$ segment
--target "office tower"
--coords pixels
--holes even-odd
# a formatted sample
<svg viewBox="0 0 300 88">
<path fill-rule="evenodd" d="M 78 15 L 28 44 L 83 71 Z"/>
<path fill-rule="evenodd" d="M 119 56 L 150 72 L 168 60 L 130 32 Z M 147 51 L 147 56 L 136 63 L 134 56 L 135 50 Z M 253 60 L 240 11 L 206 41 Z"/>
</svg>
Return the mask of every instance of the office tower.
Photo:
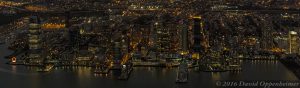
<svg viewBox="0 0 300 88">
<path fill-rule="evenodd" d="M 80 35 L 79 28 L 78 26 L 74 26 L 70 27 L 68 31 L 69 33 L 69 43 L 71 47 L 73 47 L 78 46 L 79 42 Z"/>
<path fill-rule="evenodd" d="M 161 53 L 161 54 L 169 52 L 171 48 L 171 43 L 170 45 L 171 39 L 170 32 L 168 28 L 164 27 L 163 28 L 163 24 L 159 23 L 157 24 L 156 25 L 156 31 L 157 37 L 156 41 L 157 51 Z"/>
<path fill-rule="evenodd" d="M 119 42 L 114 42 L 113 53 L 113 58 L 114 68 L 116 68 L 120 67 L 123 54 L 122 55 L 121 48 L 121 43 Z"/>
<path fill-rule="evenodd" d="M 194 17 L 193 20 L 194 21 L 193 28 L 193 52 L 198 53 L 203 53 L 205 48 L 204 45 L 205 44 L 202 44 L 204 40 L 204 31 L 202 27 L 203 23 L 201 21 L 201 17 Z"/>
<path fill-rule="evenodd" d="M 28 39 L 29 41 L 28 40 L 29 48 L 29 54 L 28 58 L 30 66 L 31 65 L 41 65 L 43 60 L 42 56 L 41 55 L 42 52 L 41 47 L 40 28 L 41 30 L 40 19 L 36 16 L 32 16 L 31 18 L 30 16 L 29 22 L 30 20 L 29 27 Z"/>
<path fill-rule="evenodd" d="M 182 23 L 181 25 L 180 23 L 181 35 L 181 54 L 183 55 L 188 53 L 189 51 L 189 40 L 188 35 L 189 37 L 188 33 L 189 31 L 186 24 Z"/>
<path fill-rule="evenodd" d="M 294 31 L 289 31 L 289 54 L 297 54 L 299 51 L 299 46 L 298 43 L 299 45 L 299 40 L 298 33 Z"/>
</svg>

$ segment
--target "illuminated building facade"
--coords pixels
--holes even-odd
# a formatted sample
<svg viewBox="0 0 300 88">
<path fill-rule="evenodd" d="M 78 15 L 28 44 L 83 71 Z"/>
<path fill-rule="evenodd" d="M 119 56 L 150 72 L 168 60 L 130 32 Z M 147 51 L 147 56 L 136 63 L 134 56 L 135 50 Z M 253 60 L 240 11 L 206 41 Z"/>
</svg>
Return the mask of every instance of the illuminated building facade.
<svg viewBox="0 0 300 88">
<path fill-rule="evenodd" d="M 159 23 L 154 25 L 156 25 L 157 40 L 156 43 L 157 47 L 157 51 L 161 53 L 165 53 L 169 51 L 171 47 L 169 46 L 171 46 L 170 43 L 171 39 L 170 41 L 170 33 L 169 29 L 161 27 L 164 25 L 160 23 Z"/>
<path fill-rule="evenodd" d="M 294 31 L 289 31 L 289 54 L 298 54 L 299 52 L 299 46 L 298 43 L 299 45 L 299 40 L 298 33 Z"/>
<path fill-rule="evenodd" d="M 29 28 L 28 32 L 29 31 L 28 37 L 29 41 L 28 40 L 29 47 L 29 51 L 30 51 L 28 56 L 29 64 L 34 65 L 41 65 L 43 60 L 42 56 L 41 55 L 42 53 L 41 46 L 40 29 L 41 29 L 40 20 L 37 16 L 33 16 L 29 19 L 30 21 Z"/>
</svg>

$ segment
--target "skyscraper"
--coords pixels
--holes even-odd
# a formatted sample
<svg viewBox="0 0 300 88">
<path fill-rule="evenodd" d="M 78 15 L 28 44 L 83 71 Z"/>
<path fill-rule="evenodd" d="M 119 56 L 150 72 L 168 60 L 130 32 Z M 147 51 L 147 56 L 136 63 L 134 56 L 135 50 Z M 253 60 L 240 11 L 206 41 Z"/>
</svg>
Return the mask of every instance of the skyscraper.
<svg viewBox="0 0 300 88">
<path fill-rule="evenodd" d="M 185 23 L 184 25 L 183 21 L 180 25 L 181 33 L 181 52 L 182 50 L 181 54 L 183 55 L 188 53 L 189 49 L 189 40 L 188 35 L 189 37 L 188 33 L 189 31 L 186 25 Z"/>
<path fill-rule="evenodd" d="M 42 50 L 41 50 L 40 29 L 41 29 L 40 20 L 37 16 L 32 16 L 31 18 L 30 16 L 29 23 L 30 21 L 29 25 L 29 29 L 28 32 L 29 30 L 28 38 L 29 42 L 28 40 L 29 48 L 29 55 L 27 60 L 28 60 L 30 65 L 41 65 L 43 60 L 42 56 L 41 55 Z"/>
<path fill-rule="evenodd" d="M 114 43 L 113 52 L 113 68 L 120 68 L 121 64 L 122 57 L 123 55 L 121 51 L 121 43 L 119 42 L 112 42 Z"/>
<path fill-rule="evenodd" d="M 170 32 L 168 28 L 163 28 L 167 26 L 163 26 L 163 25 L 164 24 L 160 23 L 155 24 L 156 26 L 157 40 L 156 39 L 157 51 L 161 54 L 166 55 L 163 53 L 166 53 L 170 51 L 171 46 L 170 41 L 171 43 L 171 39 L 170 36 L 171 38 Z"/>
<path fill-rule="evenodd" d="M 299 48 L 298 43 L 299 45 L 299 40 L 298 33 L 294 31 L 290 31 L 289 34 L 289 54 L 295 54 L 299 53 Z"/>
<path fill-rule="evenodd" d="M 203 32 L 204 32 L 201 26 L 202 22 L 201 24 L 201 17 L 194 17 L 193 20 L 194 21 L 193 28 L 193 44 L 194 42 L 193 47 L 193 52 L 198 53 L 203 53 L 205 48 L 204 47 L 202 43 L 203 43 L 204 37 Z"/>
</svg>

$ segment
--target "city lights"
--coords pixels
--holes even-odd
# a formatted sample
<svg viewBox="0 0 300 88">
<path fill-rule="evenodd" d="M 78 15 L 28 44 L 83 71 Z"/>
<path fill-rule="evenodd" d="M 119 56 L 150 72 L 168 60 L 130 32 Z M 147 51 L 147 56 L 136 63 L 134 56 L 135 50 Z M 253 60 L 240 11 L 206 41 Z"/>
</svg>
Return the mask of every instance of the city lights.
<svg viewBox="0 0 300 88">
<path fill-rule="evenodd" d="M 0 0 L 0 81 L 6 82 L 1 84 L 0 88 L 79 88 L 177 88 L 242 88 L 247 86 L 251 88 L 286 88 L 299 88 L 299 85 L 268 85 L 279 81 L 279 83 L 286 82 L 299 83 L 300 71 L 300 38 L 299 34 L 300 30 L 300 4 L 299 0 Z"/>
</svg>

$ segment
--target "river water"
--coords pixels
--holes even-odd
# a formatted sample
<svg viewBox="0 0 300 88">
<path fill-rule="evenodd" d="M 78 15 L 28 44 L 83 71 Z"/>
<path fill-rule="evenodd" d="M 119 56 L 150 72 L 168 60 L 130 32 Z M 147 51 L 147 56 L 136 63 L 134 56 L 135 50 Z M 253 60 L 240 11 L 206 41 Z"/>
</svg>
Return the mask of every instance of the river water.
<svg viewBox="0 0 300 88">
<path fill-rule="evenodd" d="M 189 71 L 189 79 L 187 84 L 177 84 L 175 83 L 177 68 L 165 68 L 143 67 L 135 67 L 131 75 L 130 76 L 129 80 L 125 81 L 112 79 L 110 76 L 101 75 L 97 75 L 93 74 L 92 69 L 87 67 L 59 68 L 55 68 L 53 71 L 45 73 L 39 73 L 27 67 L 23 66 L 19 66 L 9 65 L 5 64 L 8 60 L 3 57 L 12 53 L 12 51 L 7 50 L 7 45 L 0 45 L 0 88 L 212 88 L 216 87 L 215 82 L 217 80 L 298 80 L 298 78 L 278 61 L 244 61 L 242 66 L 243 70 L 240 72 L 224 72 L 220 73 L 204 72 L 198 72 L 191 69 Z"/>
</svg>

